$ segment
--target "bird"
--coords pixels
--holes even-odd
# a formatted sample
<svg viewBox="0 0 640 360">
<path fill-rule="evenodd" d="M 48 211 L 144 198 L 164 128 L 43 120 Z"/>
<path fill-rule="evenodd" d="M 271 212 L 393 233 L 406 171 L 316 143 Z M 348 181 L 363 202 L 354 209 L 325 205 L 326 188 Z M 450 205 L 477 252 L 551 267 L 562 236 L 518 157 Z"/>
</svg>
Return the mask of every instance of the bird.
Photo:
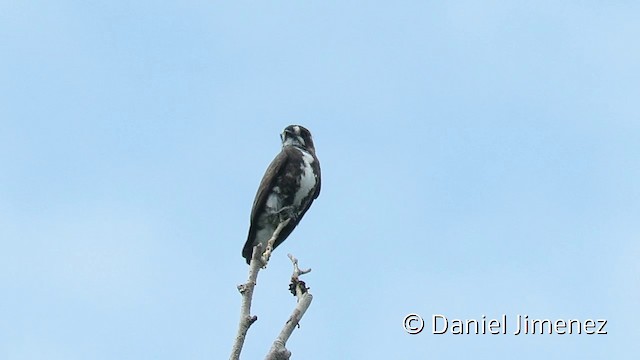
<svg viewBox="0 0 640 360">
<path fill-rule="evenodd" d="M 242 255 L 246 260 L 247 264 L 250 264 L 254 246 L 262 243 L 262 251 L 266 250 L 267 243 L 280 223 L 290 219 L 278 235 L 273 245 L 273 249 L 280 245 L 293 231 L 319 194 L 321 187 L 321 177 L 320 164 L 316 154 L 313 140 L 310 131 L 301 125 L 288 125 L 281 134 L 282 149 L 269 165 L 259 185 L 253 204 L 250 217 L 250 225 L 247 239 L 242 251 Z"/>
</svg>

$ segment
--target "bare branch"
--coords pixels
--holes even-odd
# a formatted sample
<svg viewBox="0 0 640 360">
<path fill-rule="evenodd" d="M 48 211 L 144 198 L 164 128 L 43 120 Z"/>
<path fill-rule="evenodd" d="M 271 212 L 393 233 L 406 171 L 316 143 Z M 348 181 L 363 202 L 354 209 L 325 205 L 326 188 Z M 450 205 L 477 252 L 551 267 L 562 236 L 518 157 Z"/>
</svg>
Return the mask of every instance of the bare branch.
<svg viewBox="0 0 640 360">
<path fill-rule="evenodd" d="M 239 360 L 240 355 L 249 328 L 257 320 L 257 316 L 251 316 L 250 312 L 254 288 L 256 286 L 258 274 L 261 268 L 266 268 L 268 262 L 272 251 L 275 240 L 283 229 L 291 220 L 287 219 L 279 223 L 272 236 L 268 241 L 263 255 L 262 248 L 262 244 L 258 244 L 254 246 L 249 268 L 249 274 L 247 282 L 237 286 L 238 290 L 242 296 L 242 300 L 241 311 L 237 335 L 233 345 L 230 360 Z"/>
<path fill-rule="evenodd" d="M 293 264 L 294 269 L 291 279 L 290 289 L 297 298 L 297 304 L 290 317 L 285 324 L 279 335 L 275 340 L 265 360 L 288 360 L 292 353 L 285 348 L 286 344 L 296 326 L 299 326 L 299 323 L 306 311 L 309 307 L 313 298 L 305 284 L 299 277 L 311 271 L 311 269 L 301 270 L 298 265 L 298 260 L 290 254 L 288 255 Z"/>
<path fill-rule="evenodd" d="M 279 223 L 278 227 L 275 229 L 273 234 L 269 240 L 267 242 L 266 248 L 263 255 L 262 256 L 263 268 L 266 268 L 266 266 L 269 260 L 271 253 L 273 250 L 273 246 L 276 239 L 285 226 L 287 226 L 291 220 L 292 219 L 288 218 L 287 219 Z"/>
<path fill-rule="evenodd" d="M 249 327 L 257 320 L 257 316 L 251 316 L 250 311 L 252 300 L 253 292 L 257 281 L 257 277 L 262 265 L 261 252 L 263 245 L 259 244 L 254 247 L 249 267 L 249 274 L 247 282 L 244 284 L 238 285 L 238 290 L 242 296 L 242 301 L 240 318 L 237 335 L 233 345 L 230 360 L 239 360 L 240 355 Z"/>
<path fill-rule="evenodd" d="M 298 280 L 301 275 L 311 272 L 310 268 L 304 270 L 300 269 L 298 263 L 298 259 L 293 256 L 292 254 L 287 255 L 292 262 L 294 267 L 294 270 L 292 276 L 292 283 L 294 279 L 295 280 Z"/>
</svg>

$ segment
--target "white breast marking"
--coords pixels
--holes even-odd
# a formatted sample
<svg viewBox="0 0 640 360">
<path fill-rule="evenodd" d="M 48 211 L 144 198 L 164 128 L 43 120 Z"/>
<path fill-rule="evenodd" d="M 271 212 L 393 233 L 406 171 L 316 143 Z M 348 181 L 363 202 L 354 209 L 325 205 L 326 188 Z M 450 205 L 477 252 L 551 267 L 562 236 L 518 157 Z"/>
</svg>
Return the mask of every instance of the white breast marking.
<svg viewBox="0 0 640 360">
<path fill-rule="evenodd" d="M 301 166 L 302 173 L 300 183 L 300 188 L 296 193 L 294 198 L 294 202 L 295 206 L 300 206 L 304 198 L 306 198 L 316 185 L 316 178 L 313 172 L 311 165 L 314 160 L 313 156 L 306 151 L 300 150 L 303 156 L 302 158 L 303 162 Z"/>
<path fill-rule="evenodd" d="M 272 193 L 268 195 L 266 203 L 266 207 L 272 211 L 276 211 L 280 210 L 281 206 L 280 195 L 280 188 L 277 186 L 272 189 Z"/>
</svg>

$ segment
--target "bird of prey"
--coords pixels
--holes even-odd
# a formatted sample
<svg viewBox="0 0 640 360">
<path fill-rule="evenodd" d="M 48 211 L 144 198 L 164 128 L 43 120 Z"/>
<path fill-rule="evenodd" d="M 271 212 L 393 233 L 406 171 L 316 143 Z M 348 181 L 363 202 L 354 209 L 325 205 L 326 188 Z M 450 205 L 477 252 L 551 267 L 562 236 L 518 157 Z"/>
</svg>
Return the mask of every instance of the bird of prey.
<svg viewBox="0 0 640 360">
<path fill-rule="evenodd" d="M 264 252 L 267 243 L 280 223 L 289 219 L 289 223 L 283 228 L 274 242 L 273 249 L 282 243 L 291 233 L 300 221 L 320 192 L 321 184 L 320 167 L 311 134 L 307 129 L 299 125 L 291 125 L 286 127 L 281 135 L 282 149 L 268 167 L 263 177 L 254 200 L 250 218 L 250 226 L 247 239 L 241 254 L 249 265 L 253 251 L 253 247 L 260 243 Z"/>
</svg>

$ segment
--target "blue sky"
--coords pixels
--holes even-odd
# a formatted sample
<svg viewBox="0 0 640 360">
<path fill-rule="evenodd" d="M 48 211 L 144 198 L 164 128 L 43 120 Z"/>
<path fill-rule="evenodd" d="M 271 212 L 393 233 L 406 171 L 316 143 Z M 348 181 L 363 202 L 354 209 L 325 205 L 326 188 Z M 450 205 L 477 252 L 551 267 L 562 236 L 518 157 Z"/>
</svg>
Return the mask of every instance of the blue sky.
<svg viewBox="0 0 640 360">
<path fill-rule="evenodd" d="M 305 276 L 315 300 L 288 344 L 296 359 L 369 359 L 453 357 L 547 359 L 633 359 L 639 351 L 640 235 L 640 104 L 640 5 L 634 2 L 554 1 L 363 2 L 69 1 L 0 1 L 0 358 L 10 360 L 41 359 L 227 359 L 238 322 L 240 299 L 235 287 L 247 278 L 242 254 L 253 197 L 264 170 L 280 148 L 278 133 L 289 124 L 303 124 L 313 132 L 323 172 L 323 191 L 296 231 L 274 254 L 268 269 L 260 274 L 252 312 L 260 318 L 251 329 L 243 354 L 246 359 L 263 358 L 296 302 L 286 291 L 291 270 L 286 253 L 292 253 L 314 271 Z M 467 319 L 507 317 L 608 319 L 608 335 L 433 335 L 428 331 L 412 336 L 403 331 L 402 318 L 409 313 Z"/>
</svg>

